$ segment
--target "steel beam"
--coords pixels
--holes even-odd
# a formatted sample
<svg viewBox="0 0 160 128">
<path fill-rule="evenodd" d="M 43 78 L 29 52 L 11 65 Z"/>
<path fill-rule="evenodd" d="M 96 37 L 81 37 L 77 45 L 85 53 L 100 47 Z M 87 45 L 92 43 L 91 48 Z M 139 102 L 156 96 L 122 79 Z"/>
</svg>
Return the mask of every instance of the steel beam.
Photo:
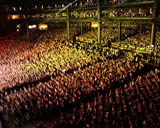
<svg viewBox="0 0 160 128">
<path fill-rule="evenodd" d="M 67 39 L 70 40 L 70 19 L 69 6 L 66 10 L 67 19 L 66 24 L 67 22 Z M 69 0 L 67 2 L 69 5 Z"/>
<path fill-rule="evenodd" d="M 118 25 L 118 39 L 120 42 L 121 38 L 121 22 L 119 22 Z"/>
<path fill-rule="evenodd" d="M 101 43 L 101 13 L 100 4 L 100 0 L 97 0 L 97 5 L 98 17 L 97 15 L 98 23 L 98 43 Z"/>
</svg>

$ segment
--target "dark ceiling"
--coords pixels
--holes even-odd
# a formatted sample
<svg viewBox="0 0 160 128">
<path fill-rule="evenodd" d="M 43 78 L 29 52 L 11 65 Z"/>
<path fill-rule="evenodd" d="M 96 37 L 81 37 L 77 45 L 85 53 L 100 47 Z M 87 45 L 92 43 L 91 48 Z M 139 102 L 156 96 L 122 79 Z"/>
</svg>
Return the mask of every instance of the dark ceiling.
<svg viewBox="0 0 160 128">
<path fill-rule="evenodd" d="M 20 7 L 21 6 L 23 8 L 31 8 L 36 6 L 34 5 L 41 6 L 43 5 L 44 7 L 49 5 L 54 6 L 55 4 L 59 5 L 68 3 L 67 2 L 67 0 L 0 0 L 0 5 L 8 5 L 10 7 L 14 7 L 12 6 L 16 7 Z M 78 0 L 80 3 L 80 1 L 84 2 L 88 0 Z M 68 1 L 72 2 L 75 0 L 70 0 Z M 96 0 L 92 0 L 94 1 Z"/>
<path fill-rule="evenodd" d="M 47 7 L 49 5 L 53 7 L 55 7 L 55 4 L 59 5 L 63 5 L 61 4 L 67 5 L 67 2 L 68 0 L 0 0 L 0 7 L 1 5 L 5 5 L 9 6 L 9 8 L 15 7 L 17 8 L 21 7 L 27 9 L 25 8 L 29 9 L 34 8 L 36 5 L 38 8 L 41 7 L 43 4 L 43 7 Z M 129 2 L 142 1 L 146 1 L 144 0 L 119 0 L 122 2 Z M 86 0 L 77 0 L 78 1 L 77 3 L 83 2 L 83 3 L 88 1 Z M 104 1 L 108 2 L 113 0 L 99 0 L 103 3 L 104 3 Z M 95 1 L 97 0 L 87 0 L 89 1 L 93 1 L 93 3 L 97 2 Z M 70 0 L 69 1 L 70 3 L 76 0 Z"/>
</svg>

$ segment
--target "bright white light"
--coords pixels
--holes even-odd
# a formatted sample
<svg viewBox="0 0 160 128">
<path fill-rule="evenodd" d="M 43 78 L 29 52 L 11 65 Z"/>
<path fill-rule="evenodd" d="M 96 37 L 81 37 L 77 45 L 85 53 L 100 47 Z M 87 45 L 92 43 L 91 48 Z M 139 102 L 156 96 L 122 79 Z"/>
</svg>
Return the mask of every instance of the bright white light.
<svg viewBox="0 0 160 128">
<path fill-rule="evenodd" d="M 36 25 L 29 25 L 28 27 L 29 29 L 33 29 L 37 27 Z"/>
</svg>

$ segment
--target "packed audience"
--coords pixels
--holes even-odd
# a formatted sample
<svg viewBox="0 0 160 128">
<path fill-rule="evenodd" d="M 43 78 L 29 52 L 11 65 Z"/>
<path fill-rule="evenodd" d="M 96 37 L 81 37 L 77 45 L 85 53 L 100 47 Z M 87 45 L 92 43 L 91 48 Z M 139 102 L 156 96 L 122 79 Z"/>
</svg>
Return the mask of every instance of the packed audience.
<svg viewBox="0 0 160 128">
<path fill-rule="evenodd" d="M 35 1 L 31 3 L 27 4 L 27 6 L 23 6 L 27 3 L 24 1 L 22 2 L 16 5 L 17 4 L 14 4 L 10 5 L 9 11 L 20 11 L 27 10 L 27 8 L 28 6 L 34 10 L 44 10 L 49 9 L 47 10 L 55 8 L 58 9 L 64 8 L 67 4 L 66 0 L 65 2 L 62 0 L 57 1 L 59 2 L 55 1 L 54 2 L 48 1 Z M 96 6 L 96 1 L 94 0 L 82 0 L 78 1 L 71 5 L 72 8 L 90 7 Z M 127 3 L 131 2 L 144 1 L 152 1 L 150 0 L 126 0 L 128 1 L 124 0 L 102 0 L 103 5 L 115 5 Z"/>
<path fill-rule="evenodd" d="M 123 82 L 123 80 L 127 77 L 129 72 L 131 73 L 136 71 L 136 68 L 141 68 L 141 66 L 132 64 L 130 64 L 124 60 L 115 60 L 117 61 L 111 60 L 101 60 L 102 62 L 95 63 L 94 65 L 88 66 L 86 68 L 78 69 L 77 71 L 74 69 L 69 72 L 65 73 L 65 72 L 60 74 L 60 76 L 55 76 L 55 78 L 51 76 L 51 80 L 49 82 L 41 83 L 36 86 L 29 85 L 28 87 L 21 88 L 20 91 L 15 90 L 10 92 L 10 94 L 8 94 L 5 90 L 1 95 L 2 99 L 1 100 L 2 108 L 2 112 L 9 112 L 12 116 L 16 116 L 15 120 L 16 119 L 18 120 L 26 118 L 32 118 L 36 117 L 36 114 L 43 114 L 46 112 L 51 111 L 55 104 L 56 106 L 60 107 L 64 107 L 64 104 L 70 103 L 74 103 L 77 100 L 81 99 L 81 94 L 86 95 L 90 94 L 90 92 L 94 91 L 99 88 L 106 88 L 107 86 L 111 86 L 111 84 L 115 81 Z M 115 68 L 114 64 L 118 65 Z M 130 69 L 128 73 L 127 69 Z M 24 115 L 24 117 L 21 116 Z"/>
<path fill-rule="evenodd" d="M 120 47 L 132 50 L 143 51 L 152 52 L 153 49 L 150 44 L 151 37 L 150 33 L 145 33 L 141 34 L 138 34 L 134 36 L 128 38 L 121 42 L 115 42 L 111 44 L 116 47 Z M 155 52 L 156 54 L 160 54 L 160 32 L 157 32 L 156 35 L 156 39 Z"/>
<path fill-rule="evenodd" d="M 102 16 L 105 17 L 151 17 L 153 12 L 152 13 L 152 8 L 148 9 L 138 8 L 140 9 L 119 9 L 110 11 L 106 10 L 102 11 Z"/>
<path fill-rule="evenodd" d="M 75 48 L 71 48 L 62 43 L 58 43 L 61 41 L 65 39 L 64 35 L 57 32 L 56 34 L 55 32 L 54 40 L 50 39 L 52 41 L 47 43 L 46 42 L 48 41 L 49 33 L 47 37 L 40 41 L 42 42 L 40 43 L 35 43 L 33 47 L 25 50 L 14 56 L 9 57 L 7 58 L 3 58 L 1 61 L 0 71 L 0 76 L 1 82 L 0 80 L 1 89 L 10 88 L 13 86 L 17 86 L 17 84 L 20 84 L 29 81 L 34 81 L 46 76 L 47 75 L 51 75 L 54 71 L 56 69 L 62 71 L 68 70 L 72 67 L 77 67 L 85 64 L 91 61 L 91 56 L 93 55 L 89 55 L 84 52 L 85 51 L 78 50 Z M 37 40 L 43 39 L 41 38 L 45 35 L 41 36 Z"/>
<path fill-rule="evenodd" d="M 115 89 L 110 89 L 106 91 L 96 90 L 96 95 L 86 101 L 84 101 L 80 102 L 78 106 L 73 107 L 71 111 L 67 111 L 61 112 L 59 118 L 54 120 L 45 121 L 41 121 L 35 122 L 35 127 L 38 128 L 45 127 L 43 128 L 52 127 L 88 127 L 86 128 L 93 127 L 93 128 L 97 127 L 101 128 L 102 127 L 149 127 L 159 127 L 160 115 L 159 107 L 159 102 L 158 102 L 160 98 L 159 91 L 160 78 L 158 76 L 157 71 L 158 70 L 154 71 L 150 70 L 146 75 L 138 75 L 138 77 L 128 83 L 125 84 Z"/>
<path fill-rule="evenodd" d="M 122 17 L 152 17 L 152 8 L 148 9 L 138 8 L 140 9 L 115 9 L 109 10 L 110 8 L 106 10 L 103 10 L 101 16 L 101 17 L 105 18 Z M 70 18 L 96 18 L 98 16 L 98 12 L 96 10 L 82 11 L 81 12 L 80 8 L 76 8 L 78 9 L 75 9 L 75 11 L 71 11 L 70 14 Z M 66 12 L 63 12 L 59 13 L 58 11 L 53 13 L 42 14 L 30 15 L 30 17 L 35 18 L 61 18 L 59 17 L 63 18 L 66 17 Z"/>
<path fill-rule="evenodd" d="M 158 30 L 156 33 L 156 42 L 155 46 L 154 46 L 150 44 L 151 40 L 151 34 L 148 30 L 141 33 L 138 31 L 139 27 L 135 26 L 135 24 L 131 25 L 124 25 L 122 26 L 128 28 L 128 29 L 123 29 L 122 30 L 121 37 L 121 41 L 117 41 L 118 37 L 118 30 L 116 25 L 111 23 L 109 25 L 110 25 L 114 28 L 107 28 L 107 27 L 108 24 L 103 24 L 106 28 L 104 28 L 100 31 L 102 31 L 102 38 L 101 43 L 103 44 L 98 44 L 97 42 L 97 30 L 95 29 L 90 29 L 92 30 L 88 32 L 79 36 L 76 36 L 76 40 L 79 46 L 81 47 L 87 47 L 88 51 L 94 51 L 94 48 L 98 46 L 97 45 L 102 45 L 104 47 L 100 50 L 105 54 L 110 54 L 115 55 L 117 56 L 120 50 L 126 50 L 126 52 L 130 51 L 134 51 L 133 52 L 132 54 L 128 53 L 131 58 L 134 58 L 134 53 L 141 54 L 146 54 L 150 55 L 153 51 L 155 56 L 155 63 L 159 63 L 160 61 L 160 45 L 159 38 L 160 33 Z M 104 46 L 108 47 L 112 47 L 109 49 L 109 53 L 105 51 L 105 50 Z M 147 61 L 151 60 L 150 59 L 150 57 L 146 57 L 148 58 Z M 130 29 L 129 30 L 129 26 L 131 28 L 133 27 L 133 29 Z M 83 49 L 87 50 L 85 48 Z M 108 36 L 109 35 L 111 36 Z"/>
<path fill-rule="evenodd" d="M 117 39 L 118 38 L 118 34 L 116 33 L 118 33 L 118 29 L 116 27 L 115 29 L 109 28 L 102 28 L 101 32 L 102 34 L 102 43 L 106 43 L 111 42 Z M 87 33 L 84 34 L 77 37 L 76 36 L 76 40 L 78 40 L 82 42 L 89 43 L 93 43 L 97 42 L 97 29 L 93 29 Z M 125 38 L 126 37 L 130 34 L 135 33 L 135 31 L 133 28 L 132 30 L 122 29 L 122 36 Z"/>
<path fill-rule="evenodd" d="M 30 121 L 36 119 L 40 116 L 42 116 L 47 113 L 47 114 L 53 111 L 57 111 L 61 113 L 59 120 L 61 121 L 53 120 L 54 125 L 52 127 L 70 126 L 78 125 L 82 125 L 83 128 L 86 125 L 93 125 L 94 127 L 103 125 L 116 126 L 135 125 L 139 126 L 144 125 L 138 120 L 139 118 L 144 119 L 145 125 L 150 125 L 147 123 L 155 123 L 154 126 L 158 126 L 159 114 L 160 114 L 154 107 L 149 114 L 147 106 L 149 107 L 148 103 L 145 103 L 145 99 L 149 98 L 152 105 L 153 100 L 156 104 L 158 108 L 160 78 L 159 77 L 160 70 L 151 71 L 146 74 L 148 75 L 142 75 L 138 72 L 144 71 L 143 70 L 144 66 L 141 62 L 129 62 L 125 60 L 121 59 L 116 59 L 118 60 L 99 58 L 102 59 L 92 65 L 88 65 L 84 68 L 74 69 L 72 71 L 53 76 L 50 81 L 42 83 L 40 82 L 37 86 L 29 85 L 18 90 L 13 90 L 9 93 L 5 92 L 1 93 L 1 113 L 8 113 L 9 117 L 13 117 L 13 124 L 18 125 L 26 121 Z M 62 109 L 68 104 L 76 104 L 79 100 L 81 104 L 81 107 L 75 107 L 71 113 L 63 113 Z M 94 97 L 94 93 L 98 94 L 93 98 L 95 99 L 83 104 L 83 100 L 88 97 L 92 98 L 92 94 Z M 116 124 L 116 116 L 119 112 L 119 120 Z M 101 120 L 104 116 L 105 118 L 107 111 L 109 115 L 106 118 L 106 120 Z M 151 117 L 152 116 L 157 115 L 155 119 L 150 122 Z M 146 117 L 142 116 L 138 117 L 142 113 L 144 113 Z M 134 120 L 131 114 L 135 114 L 134 117 L 137 120 Z M 101 112 L 97 115 L 96 111 L 100 111 Z M 105 94 L 106 90 L 111 91 L 109 92 Z M 93 110 L 96 112 L 90 111 L 89 113 L 89 109 Z M 73 116 L 78 119 L 72 119 Z M 128 121 L 128 124 L 125 124 L 125 121 Z M 134 107 L 136 101 L 137 105 Z M 131 81 L 128 84 L 128 80 Z M 137 121 L 134 123 L 131 121 Z M 138 76 L 135 78 L 136 74 Z M 94 116 L 96 118 L 91 118 Z M 149 116 L 147 121 L 147 116 Z M 119 105 L 119 109 L 117 108 Z M 102 121 L 109 121 L 105 122 Z"/>
<path fill-rule="evenodd" d="M 159 102 L 160 69 L 155 66 L 145 64 L 140 60 L 132 60 L 105 56 L 98 51 L 98 48 L 93 48 L 90 53 L 80 47 L 76 47 L 74 42 L 70 42 L 66 40 L 67 33 L 63 30 L 58 30 L 53 33 L 52 31 L 46 32 L 40 35 L 36 42 L 31 42 L 35 44 L 25 48 L 20 45 L 17 50 L 10 52 L 14 54 L 6 54 L 0 61 L 0 116 L 3 119 L 5 127 L 22 127 L 27 123 L 31 123 L 35 128 L 48 127 L 79 127 L 77 126 L 86 127 L 109 127 L 113 126 L 118 127 L 118 126 L 125 127 L 158 127 L 160 119 L 159 106 Z M 117 34 L 114 29 L 102 29 L 104 34 L 103 39 L 108 42 L 115 38 Z M 91 35 L 94 40 L 95 31 L 91 31 L 89 36 L 83 39 L 90 40 Z M 71 37 L 75 36 L 78 31 L 76 30 L 72 30 Z M 50 120 L 46 122 L 41 119 L 46 117 L 51 116 Z M 80 36 L 80 38 L 86 37 L 87 33 Z M 67 111 L 69 107 L 72 111 Z M 123 33 L 128 34 L 126 30 Z M 107 37 L 107 35 L 111 35 L 111 37 Z"/>
<path fill-rule="evenodd" d="M 92 18 L 97 17 L 97 11 L 95 10 L 91 11 L 79 11 L 81 12 L 75 11 L 71 12 L 71 18 Z M 78 10 L 78 9 L 77 8 L 77 10 Z"/>
<path fill-rule="evenodd" d="M 6 53 L 10 52 L 10 50 L 13 46 L 14 41 L 12 40 L 0 40 L 0 46 L 1 44 L 0 51 L 0 55 L 6 54 Z M 7 44 L 9 45 L 6 45 Z"/>
</svg>

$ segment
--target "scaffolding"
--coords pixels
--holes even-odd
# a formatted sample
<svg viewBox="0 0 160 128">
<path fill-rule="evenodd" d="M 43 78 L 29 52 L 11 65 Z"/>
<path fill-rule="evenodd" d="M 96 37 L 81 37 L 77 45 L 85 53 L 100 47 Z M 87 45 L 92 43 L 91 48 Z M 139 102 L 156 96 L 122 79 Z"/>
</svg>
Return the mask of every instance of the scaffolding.
<svg viewBox="0 0 160 128">
<path fill-rule="evenodd" d="M 68 7 L 63 11 L 66 13 L 66 17 L 51 18 L 47 19 L 41 18 L 34 19 L 34 18 L 27 19 L 27 22 L 66 22 L 67 32 L 67 39 L 70 40 L 70 24 L 73 23 L 80 23 L 81 35 L 83 32 L 83 23 L 90 22 L 96 22 L 98 23 L 97 32 L 98 30 L 97 35 L 98 39 L 97 41 L 100 45 L 102 40 L 101 39 L 102 35 L 101 30 L 102 25 L 101 27 L 102 22 L 113 22 L 117 24 L 118 32 L 117 32 L 119 42 L 122 38 L 122 24 L 125 23 L 136 23 L 140 25 L 140 33 L 144 32 L 143 31 L 143 24 L 144 24 L 148 23 L 152 25 L 151 32 L 151 37 L 150 44 L 153 48 L 153 52 L 148 55 L 156 56 L 160 57 L 160 55 L 154 55 L 154 53 L 156 42 L 156 31 L 157 25 L 159 25 L 160 24 L 160 20 L 158 17 L 158 10 L 160 7 L 160 2 L 157 0 L 149 1 L 135 2 L 119 4 L 115 6 L 116 5 L 103 5 L 100 0 L 96 0 L 96 6 L 94 7 L 82 7 L 77 10 L 76 8 L 72 7 Z M 153 17 L 103 17 L 101 13 L 102 13 L 103 10 L 118 9 L 123 9 L 121 8 L 127 9 L 142 8 L 140 7 L 147 8 L 152 8 L 153 11 L 152 16 Z M 74 11 L 78 11 L 79 12 L 84 11 L 88 11 L 90 10 L 96 10 L 98 14 L 97 13 L 97 17 L 83 18 L 76 18 L 70 17 L 70 13 Z M 10 12 L 10 14 L 24 14 L 31 15 L 43 13 L 55 13 L 61 11 L 61 9 L 49 9 L 47 10 L 30 10 L 18 12 Z M 132 52 L 138 52 L 135 50 L 129 50 Z M 144 52 L 142 52 L 140 53 L 145 54 L 149 54 Z M 69 4 L 69 0 L 67 0 L 67 4 Z M 124 51 L 129 51 L 126 49 L 124 49 Z M 122 49 L 117 47 L 117 49 Z"/>
</svg>

